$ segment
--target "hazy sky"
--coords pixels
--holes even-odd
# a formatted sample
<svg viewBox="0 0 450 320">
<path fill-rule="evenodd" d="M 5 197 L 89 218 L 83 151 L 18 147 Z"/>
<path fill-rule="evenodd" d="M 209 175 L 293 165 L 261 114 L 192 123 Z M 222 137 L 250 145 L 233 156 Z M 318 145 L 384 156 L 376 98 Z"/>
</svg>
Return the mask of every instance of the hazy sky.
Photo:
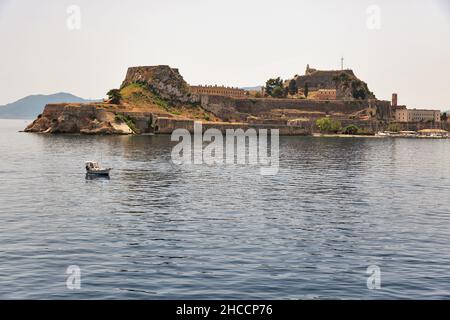
<svg viewBox="0 0 450 320">
<path fill-rule="evenodd" d="M 6 104 L 29 94 L 65 91 L 87 98 L 102 98 L 108 89 L 120 86 L 128 66 L 165 64 L 179 68 L 186 81 L 192 84 L 220 84 L 238 86 L 250 86 L 262 84 L 270 77 L 279 76 L 286 78 L 303 73 L 307 64 L 320 69 L 340 69 L 340 56 L 345 56 L 345 66 L 352 69 L 380 99 L 390 99 L 391 92 L 399 92 L 399 103 L 414 107 L 431 107 L 450 110 L 450 0 L 319 0 L 311 1 L 289 0 L 268 1 L 264 0 L 229 0 L 225 1 L 205 0 L 124 0 L 39 0 L 0 0 L 0 104 Z M 77 5 L 81 11 L 80 29 L 71 30 L 66 23 L 72 15 L 66 12 L 70 5 Z M 378 17 L 377 8 L 381 10 Z"/>
</svg>

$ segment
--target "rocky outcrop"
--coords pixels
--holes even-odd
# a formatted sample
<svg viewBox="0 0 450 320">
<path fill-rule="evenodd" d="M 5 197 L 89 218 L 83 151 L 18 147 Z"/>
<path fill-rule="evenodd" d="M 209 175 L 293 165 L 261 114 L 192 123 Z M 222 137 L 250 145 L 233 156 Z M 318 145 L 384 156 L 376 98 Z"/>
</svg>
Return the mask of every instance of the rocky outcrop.
<svg viewBox="0 0 450 320">
<path fill-rule="evenodd" d="M 336 89 L 338 99 L 357 100 L 375 99 L 375 95 L 370 91 L 366 83 L 357 78 L 352 70 L 320 70 L 312 69 L 308 67 L 304 76 L 297 76 L 294 78 L 299 89 L 303 90 L 307 85 L 310 92 L 314 90 L 325 89 Z"/>
<path fill-rule="evenodd" d="M 107 110 L 105 105 L 87 104 L 50 104 L 45 106 L 43 113 L 31 124 L 25 130 L 25 132 L 60 133 L 104 134 L 132 134 L 133 130 L 124 122 L 115 120 L 115 112 Z"/>
<path fill-rule="evenodd" d="M 182 77 L 177 69 L 164 65 L 152 66 L 130 67 L 127 72 L 126 77 L 122 84 L 122 88 L 128 85 L 135 83 L 145 84 L 153 92 L 162 98 L 174 103 L 188 103 L 193 102 L 196 100 L 189 92 L 189 86 Z"/>
<path fill-rule="evenodd" d="M 193 106 L 193 102 L 199 102 L 199 96 L 191 96 L 188 85 L 178 71 L 168 66 L 150 66 L 146 67 L 135 67 L 129 68 L 121 87 L 121 93 L 128 92 L 128 96 L 124 95 L 119 101 L 120 105 L 107 103 L 87 104 L 68 103 L 64 104 L 50 104 L 45 107 L 43 113 L 31 124 L 24 131 L 29 132 L 62 133 L 105 134 L 120 134 L 149 133 L 154 131 L 153 126 L 155 119 L 160 114 L 170 117 L 172 111 L 182 110 L 187 104 L 195 111 L 200 111 L 194 108 L 198 103 Z M 175 113 L 180 115 L 180 111 Z"/>
</svg>

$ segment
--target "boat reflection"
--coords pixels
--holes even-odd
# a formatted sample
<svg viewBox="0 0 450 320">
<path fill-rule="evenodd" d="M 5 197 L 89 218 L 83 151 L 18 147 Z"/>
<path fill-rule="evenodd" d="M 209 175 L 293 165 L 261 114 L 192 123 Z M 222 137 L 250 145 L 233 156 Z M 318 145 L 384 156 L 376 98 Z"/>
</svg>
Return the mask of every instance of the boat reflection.
<svg viewBox="0 0 450 320">
<path fill-rule="evenodd" d="M 108 175 L 99 175 L 86 173 L 85 178 L 87 180 L 110 180 L 110 176 Z"/>
</svg>

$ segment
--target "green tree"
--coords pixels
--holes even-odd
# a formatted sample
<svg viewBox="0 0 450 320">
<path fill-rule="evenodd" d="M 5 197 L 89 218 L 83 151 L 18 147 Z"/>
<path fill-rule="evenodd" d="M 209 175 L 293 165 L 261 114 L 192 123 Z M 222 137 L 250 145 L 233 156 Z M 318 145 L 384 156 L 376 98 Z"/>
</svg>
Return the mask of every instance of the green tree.
<svg viewBox="0 0 450 320">
<path fill-rule="evenodd" d="M 107 95 L 109 99 L 112 104 L 119 104 L 121 99 L 122 99 L 122 96 L 119 89 L 112 89 L 108 91 Z"/>
<path fill-rule="evenodd" d="M 401 128 L 399 124 L 397 123 L 390 123 L 388 127 L 388 131 L 395 132 L 400 132 L 401 130 Z"/>
<path fill-rule="evenodd" d="M 362 88 L 353 88 L 352 90 L 352 94 L 353 98 L 362 100 L 366 100 L 367 94 L 366 96 L 366 91 Z"/>
<path fill-rule="evenodd" d="M 278 86 L 273 89 L 272 94 L 271 96 L 277 98 L 283 98 L 285 95 L 285 90 L 281 87 Z"/>
<path fill-rule="evenodd" d="M 375 95 L 368 88 L 367 84 L 359 79 L 355 79 L 351 81 L 351 90 L 353 98 L 357 99 L 364 100 L 371 98 L 375 98 Z"/>
<path fill-rule="evenodd" d="M 448 121 L 448 117 L 447 112 L 445 112 L 441 114 L 441 121 L 446 122 Z"/>
<path fill-rule="evenodd" d="M 290 95 L 296 95 L 298 92 L 298 88 L 297 83 L 295 79 L 291 79 L 288 86 L 288 91 Z"/>
<path fill-rule="evenodd" d="M 336 133 L 341 130 L 341 124 L 338 120 L 334 120 L 328 117 L 327 117 L 316 120 L 316 124 L 317 126 L 322 133 Z"/>
<path fill-rule="evenodd" d="M 357 134 L 360 130 L 360 128 L 358 126 L 354 125 L 349 125 L 342 129 L 342 131 L 344 134 L 353 135 Z"/>
<path fill-rule="evenodd" d="M 309 86 L 307 82 L 305 82 L 304 89 L 304 95 L 307 99 L 309 92 Z"/>
<path fill-rule="evenodd" d="M 276 88 L 280 88 L 276 90 L 278 95 L 281 93 L 281 96 L 285 95 L 284 94 L 283 81 L 279 76 L 278 78 L 274 78 L 270 79 L 266 82 L 265 91 L 266 89 L 266 94 L 270 96 L 275 97 L 274 93 Z"/>
</svg>

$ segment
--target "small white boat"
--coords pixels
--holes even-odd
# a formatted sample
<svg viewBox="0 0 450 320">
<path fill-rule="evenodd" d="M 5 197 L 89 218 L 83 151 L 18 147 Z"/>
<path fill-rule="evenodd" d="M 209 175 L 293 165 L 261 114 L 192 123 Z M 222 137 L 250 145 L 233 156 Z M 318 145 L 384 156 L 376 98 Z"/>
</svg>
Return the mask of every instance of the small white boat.
<svg viewBox="0 0 450 320">
<path fill-rule="evenodd" d="M 98 163 L 93 161 L 89 161 L 87 162 L 86 163 L 86 173 L 90 175 L 94 175 L 109 176 L 109 174 L 112 169 L 113 168 L 104 168 L 100 167 Z"/>
</svg>

